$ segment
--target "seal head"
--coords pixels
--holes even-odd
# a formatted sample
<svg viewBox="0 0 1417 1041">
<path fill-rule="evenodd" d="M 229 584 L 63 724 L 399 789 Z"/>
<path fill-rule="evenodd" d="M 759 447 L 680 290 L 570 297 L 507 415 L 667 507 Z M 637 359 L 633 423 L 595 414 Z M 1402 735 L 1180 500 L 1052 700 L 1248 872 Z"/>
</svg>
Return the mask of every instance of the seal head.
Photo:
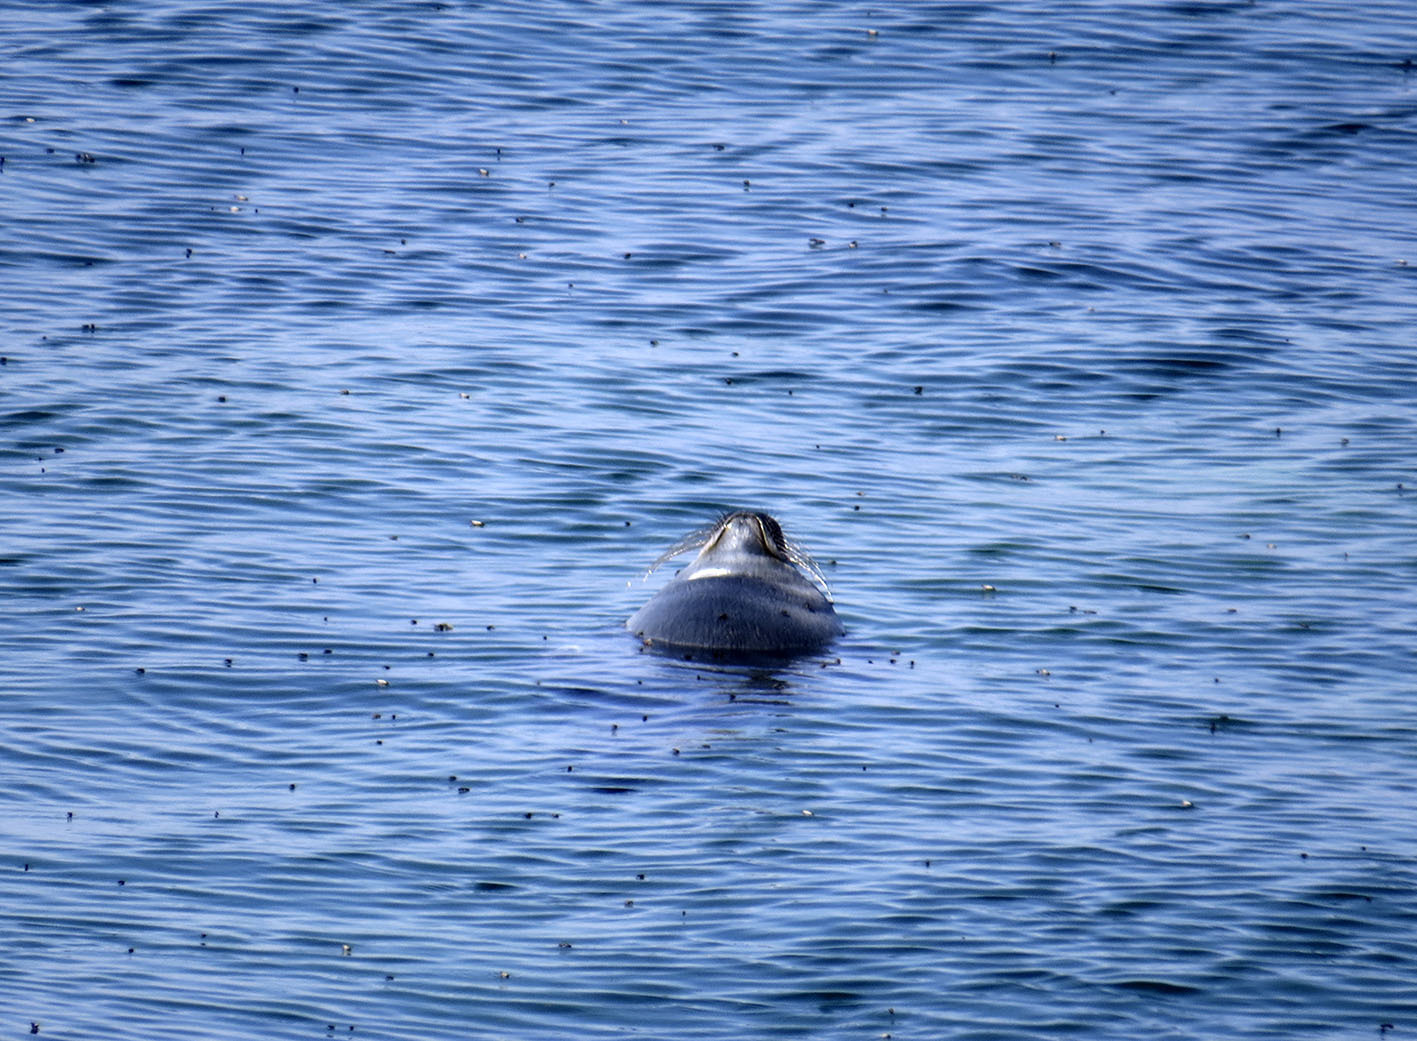
<svg viewBox="0 0 1417 1041">
<path fill-rule="evenodd" d="M 785 538 L 778 522 L 766 513 L 738 511 L 679 541 L 651 569 L 692 548 L 701 547 L 697 556 L 625 623 L 627 628 L 655 650 L 692 657 L 721 659 L 793 656 L 822 648 L 843 632 L 818 570 L 804 551 Z"/>
</svg>

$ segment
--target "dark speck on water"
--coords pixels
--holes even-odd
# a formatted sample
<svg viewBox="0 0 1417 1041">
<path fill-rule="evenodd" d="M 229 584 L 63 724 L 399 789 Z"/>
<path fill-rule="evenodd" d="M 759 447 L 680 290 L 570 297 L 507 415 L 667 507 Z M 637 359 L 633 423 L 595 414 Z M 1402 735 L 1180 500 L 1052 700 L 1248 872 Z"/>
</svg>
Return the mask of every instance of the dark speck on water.
<svg viewBox="0 0 1417 1041">
<path fill-rule="evenodd" d="M 5 1029 L 121 1041 L 307 1037 L 327 1027 L 371 1039 L 849 1038 L 1330 1039 L 1401 1033 L 1417 1019 L 1417 858 L 1412 827 L 1417 356 L 1412 153 L 1417 19 L 1395 2 L 789 5 L 712 3 L 312 4 L 109 3 L 7 5 L 1 21 L 4 329 L 0 360 L 0 720 Z M 846 635 L 824 652 L 760 666 L 639 654 L 622 624 L 668 576 L 642 572 L 672 541 L 731 506 L 769 512 L 822 560 Z"/>
</svg>

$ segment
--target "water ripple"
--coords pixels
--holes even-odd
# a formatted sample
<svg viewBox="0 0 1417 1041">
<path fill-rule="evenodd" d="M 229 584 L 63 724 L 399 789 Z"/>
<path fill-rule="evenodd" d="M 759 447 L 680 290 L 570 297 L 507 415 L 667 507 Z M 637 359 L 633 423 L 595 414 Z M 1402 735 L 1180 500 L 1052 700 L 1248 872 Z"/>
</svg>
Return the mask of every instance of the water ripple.
<svg viewBox="0 0 1417 1041">
<path fill-rule="evenodd" d="M 0 361 L 0 633 L 8 772 L 0 830 L 8 1008 L 49 1035 L 235 1037 L 857 1037 L 1339 1037 L 1413 1019 L 1410 661 L 1414 420 L 1410 65 L 1417 41 L 1397 5 L 1173 2 L 1130 13 L 1099 0 L 1053 11 L 971 1 L 895 10 L 684 4 L 375 4 L 361 11 L 116 3 L 3 18 L 8 102 L 0 118 L 8 318 Z M 666 577 L 644 571 L 683 532 L 740 505 L 771 510 L 821 561 L 849 634 L 829 652 L 764 673 L 640 654 L 622 622 Z"/>
</svg>

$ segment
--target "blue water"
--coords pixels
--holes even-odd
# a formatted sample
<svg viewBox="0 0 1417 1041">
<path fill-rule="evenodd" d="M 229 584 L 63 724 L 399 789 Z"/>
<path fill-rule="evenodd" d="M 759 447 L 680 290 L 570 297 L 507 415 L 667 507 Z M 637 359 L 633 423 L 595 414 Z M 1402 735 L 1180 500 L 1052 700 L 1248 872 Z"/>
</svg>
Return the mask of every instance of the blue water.
<svg viewBox="0 0 1417 1041">
<path fill-rule="evenodd" d="M 1179 1038 L 1403 1037 L 1417 1027 L 1417 713 L 1413 699 L 1417 563 L 1417 23 L 1401 2 L 786 4 L 116 2 L 0 6 L 0 1032 L 55 1038 Z M 640 653 L 621 624 L 668 576 L 644 572 L 668 544 L 731 506 L 769 510 L 822 564 L 849 634 L 831 652 L 772 671 L 706 667 Z"/>
</svg>

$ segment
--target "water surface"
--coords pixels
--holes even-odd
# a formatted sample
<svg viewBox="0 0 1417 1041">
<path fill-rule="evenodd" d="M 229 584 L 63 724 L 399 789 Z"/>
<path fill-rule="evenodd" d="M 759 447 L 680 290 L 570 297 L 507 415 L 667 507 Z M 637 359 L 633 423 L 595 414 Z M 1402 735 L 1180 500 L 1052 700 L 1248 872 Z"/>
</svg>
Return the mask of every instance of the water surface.
<svg viewBox="0 0 1417 1041">
<path fill-rule="evenodd" d="M 1417 135 L 1417 31 L 1398 3 L 489 4 L 375 2 L 349 7 L 163 2 L 1 7 L 0 561 L 3 782 L 0 786 L 0 1015 L 7 1031 L 65 1038 L 1135 1038 L 1347 1038 L 1417 1023 L 1417 859 L 1410 810 L 1417 774 L 1412 703 L 1417 417 L 1411 154 Z M 706 667 L 639 653 L 621 623 L 667 576 L 643 572 L 681 534 L 733 507 L 770 510 L 822 563 L 849 634 L 829 653 L 772 671 Z"/>
</svg>

